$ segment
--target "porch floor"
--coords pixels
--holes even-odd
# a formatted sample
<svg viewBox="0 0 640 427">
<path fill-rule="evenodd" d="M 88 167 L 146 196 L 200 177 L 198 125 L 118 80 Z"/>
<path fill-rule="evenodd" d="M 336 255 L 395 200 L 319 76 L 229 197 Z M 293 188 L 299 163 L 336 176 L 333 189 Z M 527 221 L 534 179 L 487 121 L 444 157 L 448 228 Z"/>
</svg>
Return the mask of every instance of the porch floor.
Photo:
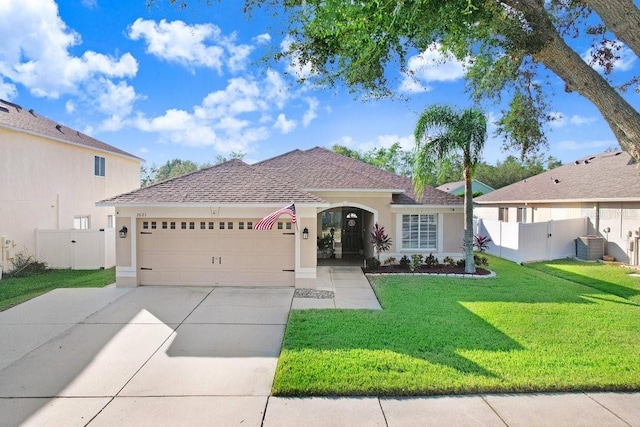
<svg viewBox="0 0 640 427">
<path fill-rule="evenodd" d="M 323 266 L 354 266 L 363 267 L 365 258 L 361 255 L 343 255 L 342 258 L 335 258 L 317 259 L 317 263 L 318 267 Z"/>
</svg>

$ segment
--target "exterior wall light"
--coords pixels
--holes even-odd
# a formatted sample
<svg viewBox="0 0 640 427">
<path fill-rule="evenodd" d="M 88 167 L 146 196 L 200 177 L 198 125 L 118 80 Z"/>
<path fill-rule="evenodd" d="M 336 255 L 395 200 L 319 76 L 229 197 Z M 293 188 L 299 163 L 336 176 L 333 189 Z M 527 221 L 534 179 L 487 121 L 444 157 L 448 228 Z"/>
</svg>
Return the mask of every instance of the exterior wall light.
<svg viewBox="0 0 640 427">
<path fill-rule="evenodd" d="M 309 231 L 307 227 L 305 227 L 302 232 L 302 236 L 304 240 L 307 240 L 309 236 Z"/>
<path fill-rule="evenodd" d="M 119 231 L 119 237 L 122 238 L 126 238 L 128 230 L 126 226 L 123 226 Z"/>
</svg>

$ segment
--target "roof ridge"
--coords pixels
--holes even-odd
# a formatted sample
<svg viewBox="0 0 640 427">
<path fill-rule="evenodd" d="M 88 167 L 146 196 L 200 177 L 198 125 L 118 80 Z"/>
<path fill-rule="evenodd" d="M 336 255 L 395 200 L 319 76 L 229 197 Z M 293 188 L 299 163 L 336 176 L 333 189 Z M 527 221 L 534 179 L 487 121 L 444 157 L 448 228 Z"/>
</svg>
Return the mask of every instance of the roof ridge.
<svg viewBox="0 0 640 427">
<path fill-rule="evenodd" d="M 412 181 L 406 177 L 405 177 L 370 164 L 362 160 L 343 155 L 323 147 L 316 146 L 303 152 L 308 153 L 314 150 L 320 150 L 344 162 L 350 162 L 358 165 L 378 174 L 384 174 L 395 179 L 401 179 L 406 180 L 408 184 Z M 379 184 L 387 185 L 387 182 L 357 170 L 352 171 L 352 173 L 356 173 L 362 177 L 376 181 Z"/>
<path fill-rule="evenodd" d="M 280 154 L 276 156 L 262 160 L 253 164 L 254 165 L 259 165 L 264 163 L 270 161 L 283 157 L 287 155 L 290 155 L 297 152 L 302 153 L 303 153 L 303 151 L 299 149 L 295 149 L 288 152 Z"/>
</svg>

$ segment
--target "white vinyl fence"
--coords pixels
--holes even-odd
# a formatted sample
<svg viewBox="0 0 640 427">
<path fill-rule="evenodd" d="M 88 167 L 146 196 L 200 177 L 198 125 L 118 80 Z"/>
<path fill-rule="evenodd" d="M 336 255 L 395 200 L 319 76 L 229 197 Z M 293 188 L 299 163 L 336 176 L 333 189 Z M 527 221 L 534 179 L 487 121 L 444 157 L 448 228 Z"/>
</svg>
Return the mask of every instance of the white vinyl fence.
<svg viewBox="0 0 640 427">
<path fill-rule="evenodd" d="M 512 223 L 493 220 L 474 219 L 474 227 L 476 234 L 490 237 L 491 241 L 487 253 L 519 263 L 524 262 L 550 260 L 575 256 L 575 239 L 588 233 L 588 218 L 578 218 L 535 223 Z"/>
<path fill-rule="evenodd" d="M 80 270 L 89 269 L 110 268 L 115 265 L 115 238 L 116 234 L 113 228 L 108 229 L 70 230 L 36 230 L 36 259 L 46 262 L 49 268 L 68 268 Z"/>
</svg>

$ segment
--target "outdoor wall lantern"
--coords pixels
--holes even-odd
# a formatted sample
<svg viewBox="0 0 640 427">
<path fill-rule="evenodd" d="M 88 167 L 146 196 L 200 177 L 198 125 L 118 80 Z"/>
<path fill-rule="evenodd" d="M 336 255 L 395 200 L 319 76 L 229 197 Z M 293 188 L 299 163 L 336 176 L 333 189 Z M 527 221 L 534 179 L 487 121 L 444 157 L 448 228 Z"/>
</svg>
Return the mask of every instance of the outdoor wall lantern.
<svg viewBox="0 0 640 427">
<path fill-rule="evenodd" d="M 305 227 L 302 232 L 302 235 L 303 239 L 307 240 L 309 236 L 309 231 L 307 227 Z"/>
<path fill-rule="evenodd" d="M 126 238 L 128 230 L 126 226 L 123 226 L 119 231 L 119 237 L 122 238 Z"/>
</svg>

